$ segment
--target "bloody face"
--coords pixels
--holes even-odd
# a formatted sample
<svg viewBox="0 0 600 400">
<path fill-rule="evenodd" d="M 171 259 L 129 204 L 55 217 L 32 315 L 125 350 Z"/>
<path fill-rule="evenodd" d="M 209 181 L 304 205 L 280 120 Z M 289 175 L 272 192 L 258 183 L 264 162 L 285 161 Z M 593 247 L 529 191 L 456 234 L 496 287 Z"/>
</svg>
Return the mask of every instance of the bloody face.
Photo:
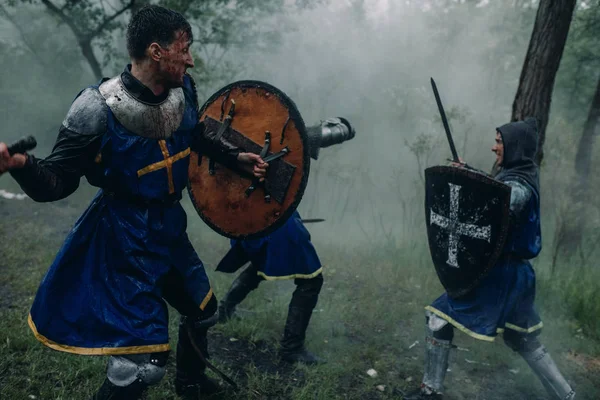
<svg viewBox="0 0 600 400">
<path fill-rule="evenodd" d="M 190 50 L 191 43 L 190 39 L 186 33 L 178 30 L 175 34 L 175 39 L 167 48 L 162 48 L 161 57 L 159 61 L 159 73 L 166 86 L 173 88 L 182 86 L 185 73 L 188 68 L 194 68 L 194 62 Z"/>
</svg>

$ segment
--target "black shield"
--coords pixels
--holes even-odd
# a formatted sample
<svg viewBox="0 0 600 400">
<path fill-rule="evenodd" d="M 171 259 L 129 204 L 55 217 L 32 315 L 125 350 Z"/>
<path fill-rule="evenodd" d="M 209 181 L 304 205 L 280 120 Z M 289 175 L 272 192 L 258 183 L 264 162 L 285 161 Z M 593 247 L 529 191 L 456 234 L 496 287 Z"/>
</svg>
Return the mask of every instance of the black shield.
<svg viewBox="0 0 600 400">
<path fill-rule="evenodd" d="M 446 166 L 436 166 L 425 169 L 426 186 L 425 207 L 428 239 L 432 259 L 441 283 L 452 298 L 463 296 L 479 283 L 487 274 L 497 261 L 503 249 L 506 239 L 509 225 L 510 187 L 481 173 L 469 169 Z"/>
</svg>

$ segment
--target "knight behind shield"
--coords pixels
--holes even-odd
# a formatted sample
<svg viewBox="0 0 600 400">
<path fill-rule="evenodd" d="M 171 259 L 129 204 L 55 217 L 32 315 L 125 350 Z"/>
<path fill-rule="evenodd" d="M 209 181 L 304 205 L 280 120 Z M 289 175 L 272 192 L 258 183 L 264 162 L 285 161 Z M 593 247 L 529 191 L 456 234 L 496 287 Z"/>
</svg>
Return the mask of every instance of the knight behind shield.
<svg viewBox="0 0 600 400">
<path fill-rule="evenodd" d="M 323 279 L 321 262 L 311 241 L 311 237 L 297 210 L 282 227 L 265 237 L 251 240 L 231 240 L 231 249 L 224 257 L 217 267 L 217 271 L 233 273 L 250 261 L 250 264 L 233 282 L 229 290 L 219 305 L 219 320 L 224 322 L 233 317 L 238 304 L 242 302 L 251 291 L 255 290 L 262 281 L 270 281 L 294 279 L 296 287 L 289 305 L 287 318 L 281 343 L 280 356 L 282 360 L 292 363 L 316 364 L 324 361 L 304 348 L 305 336 L 313 310 L 316 306 L 323 283 Z M 354 129 L 345 118 L 329 118 L 322 123 L 307 129 L 310 146 L 310 154 L 313 159 L 318 159 L 319 149 L 351 139 L 356 135 Z"/>
<path fill-rule="evenodd" d="M 536 374 L 553 399 L 561 400 L 574 399 L 575 393 L 560 372 L 547 350 L 539 341 L 542 323 L 534 305 L 535 293 L 535 274 L 529 260 L 537 256 L 541 250 L 540 199 L 538 168 L 534 161 L 537 148 L 537 125 L 533 117 L 523 121 L 508 123 L 496 129 L 496 144 L 492 147 L 499 170 L 493 179 L 483 174 L 466 168 L 446 167 L 433 167 L 426 170 L 426 209 L 429 241 L 433 262 L 446 292 L 426 308 L 426 347 L 424 376 L 421 387 L 403 398 L 412 400 L 442 399 L 443 385 L 455 328 L 476 339 L 492 342 L 498 333 L 502 333 L 506 345 L 521 355 Z"/>
<path fill-rule="evenodd" d="M 35 201 L 48 202 L 65 198 L 77 189 L 81 176 L 100 189 L 83 215 L 78 219 L 40 285 L 29 315 L 29 326 L 38 340 L 52 349 L 83 355 L 110 355 L 106 379 L 93 399 L 140 399 L 149 385 L 157 384 L 164 375 L 169 352 L 167 301 L 182 314 L 177 351 L 176 391 L 190 399 L 198 399 L 199 392 L 211 392 L 216 386 L 205 374 L 205 366 L 195 352 L 190 337 L 206 357 L 206 331 L 218 305 L 203 265 L 186 235 L 186 215 L 179 201 L 187 184 L 190 152 L 208 154 L 223 164 L 241 168 L 259 179 L 264 177 L 266 165 L 258 155 L 243 152 L 225 143 L 207 139 L 198 117 L 198 107 L 194 83 L 185 71 L 194 65 L 189 49 L 193 38 L 189 23 L 179 13 L 157 6 L 147 6 L 133 16 L 127 30 L 127 47 L 132 61 L 120 75 L 83 90 L 73 102 L 63 122 L 53 151 L 45 160 L 22 154 L 10 155 L 5 143 L 0 143 L 0 174 L 8 170 L 25 192 Z"/>
</svg>

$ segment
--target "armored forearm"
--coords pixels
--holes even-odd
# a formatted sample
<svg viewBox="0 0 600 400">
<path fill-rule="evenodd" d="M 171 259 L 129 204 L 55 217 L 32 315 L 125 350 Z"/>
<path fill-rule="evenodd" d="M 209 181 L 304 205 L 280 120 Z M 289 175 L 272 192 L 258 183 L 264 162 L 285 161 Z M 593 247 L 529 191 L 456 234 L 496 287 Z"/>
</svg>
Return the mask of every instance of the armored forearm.
<svg viewBox="0 0 600 400">
<path fill-rule="evenodd" d="M 341 143 L 354 138 L 356 132 L 347 119 L 339 117 L 332 117 L 334 118 L 329 118 L 318 125 L 312 126 L 307 128 L 308 139 L 309 141 L 310 154 L 313 159 L 318 160 L 320 149 Z"/>
<path fill-rule="evenodd" d="M 242 150 L 228 142 L 222 137 L 218 140 L 216 140 L 216 133 L 212 132 L 207 132 L 203 123 L 199 123 L 196 130 L 195 140 L 192 146 L 192 150 L 200 154 L 203 154 L 226 166 L 233 168 L 237 166 L 237 157 Z"/>
</svg>

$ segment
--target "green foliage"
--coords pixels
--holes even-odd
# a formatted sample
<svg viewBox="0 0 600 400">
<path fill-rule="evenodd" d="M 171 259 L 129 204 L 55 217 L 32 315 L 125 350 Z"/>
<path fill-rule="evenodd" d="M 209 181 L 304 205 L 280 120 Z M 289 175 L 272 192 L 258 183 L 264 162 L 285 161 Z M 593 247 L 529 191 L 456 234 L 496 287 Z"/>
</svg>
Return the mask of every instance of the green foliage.
<svg viewBox="0 0 600 400">
<path fill-rule="evenodd" d="M 197 57 L 199 66 L 193 73 L 202 85 L 213 85 L 227 82 L 244 70 L 244 65 L 238 61 L 232 61 L 228 54 L 232 51 L 262 51 L 276 45 L 279 37 L 277 31 L 286 12 L 290 12 L 292 7 L 310 7 L 315 1 L 298 2 L 296 6 L 287 4 L 282 0 L 253 1 L 213 0 L 208 1 L 174 0 L 141 1 L 121 0 L 114 2 L 99 2 L 94 0 L 74 1 L 40 0 L 27 0 L 27 3 L 37 7 L 28 9 L 30 13 L 43 8 L 60 25 L 67 25 L 70 30 L 71 46 L 75 47 L 80 43 L 92 39 L 95 52 L 102 60 L 103 75 L 110 76 L 118 72 L 128 60 L 123 44 L 127 25 L 132 12 L 138 9 L 144 4 L 156 3 L 176 10 L 184 14 L 193 27 L 195 38 L 193 50 Z M 11 7 L 15 7 L 19 4 L 12 0 L 7 4 Z M 261 21 L 260 26 L 255 21 Z"/>
<path fill-rule="evenodd" d="M 422 368 L 423 307 L 443 291 L 431 266 L 423 225 L 422 172 L 427 165 L 445 163 L 449 150 L 431 91 L 426 84 L 429 71 L 418 74 L 414 70 L 440 62 L 450 73 L 438 82 L 443 96 L 452 92 L 445 87 L 454 85 L 482 102 L 463 104 L 450 97 L 445 104 L 459 154 L 475 166 L 488 165 L 495 124 L 510 115 L 510 107 L 535 14 L 531 1 L 491 2 L 485 7 L 476 7 L 472 1 L 439 1 L 440 7 L 426 13 L 427 38 L 436 50 L 435 58 L 400 52 L 392 56 L 382 87 L 367 71 L 351 70 L 362 55 L 320 73 L 318 82 L 328 94 L 302 91 L 309 77 L 299 73 L 290 84 L 304 95 L 306 107 L 318 116 L 340 109 L 355 113 L 349 119 L 360 128 L 350 160 L 343 160 L 345 149 L 327 149 L 329 156 L 310 166 L 313 197 L 305 196 L 302 207 L 327 217 L 330 228 L 316 228 L 313 236 L 325 265 L 325 284 L 308 333 L 308 347 L 331 361 L 318 369 L 298 369 L 306 378 L 300 383 L 250 365 L 234 371 L 249 382 L 236 398 L 348 399 L 391 398 L 390 388 L 408 388 L 420 379 Z M 567 376 L 574 381 L 584 399 L 598 398 L 597 375 L 567 358 L 567 348 L 596 359 L 599 355 L 600 307 L 597 260 L 600 240 L 598 205 L 592 204 L 580 229 L 584 232 L 584 252 L 568 259 L 554 256 L 560 219 L 572 205 L 565 193 L 571 178 L 575 148 L 599 72 L 600 1 L 594 0 L 577 9 L 556 84 L 542 177 L 544 249 L 535 266 L 538 278 L 538 303 L 546 327 L 543 338 Z M 19 205 L 0 200 L 0 236 L 11 240 L 0 241 L 0 321 L 0 398 L 85 398 L 100 385 L 105 369 L 105 359 L 72 356 L 47 350 L 34 340 L 24 320 L 36 289 L 72 222 L 85 207 L 93 190 L 83 187 L 76 195 L 55 205 Z M 0 53 L 6 73 L 0 76 L 0 93 L 11 100 L 2 110 L 6 138 L 18 137 L 29 126 L 45 134 L 46 154 L 56 136 L 56 129 L 75 93 L 92 82 L 86 64 L 70 30 L 36 0 L 10 1 L 0 8 L 0 18 L 11 27 L 12 38 L 0 41 Z M 317 0 L 290 5 L 290 1 L 160 0 L 160 4 L 182 11 L 192 23 L 196 40 L 193 49 L 197 66 L 193 72 L 203 98 L 216 87 L 252 72 L 244 61 L 245 54 L 266 54 L 282 44 L 281 28 L 298 29 L 289 16 L 299 7 L 314 6 Z M 458 352 L 450 375 L 451 391 L 456 398 L 473 398 L 500 390 L 499 398 L 532 398 L 543 390 L 520 362 L 499 343 L 489 347 L 456 336 L 459 346 L 472 348 L 472 353 Z M 245 319 L 215 328 L 220 334 L 253 343 L 266 340 L 276 351 L 293 285 L 289 283 L 263 283 L 241 307 L 250 310 Z M 127 58 L 122 44 L 129 12 L 107 25 L 92 43 L 107 75 L 119 72 Z M 127 1 L 103 2 L 84 0 L 59 3 L 83 33 L 89 34 Z M 226 291 L 233 276 L 213 273 L 211 268 L 225 251 L 228 243 L 190 223 L 190 236 L 206 264 L 217 295 Z M 454 82 L 456 72 L 480 62 L 490 66 L 483 80 Z M 482 31 L 475 26 L 481 19 L 493 22 L 481 48 L 461 43 Z M 173 386 L 167 378 L 149 395 L 154 399 L 174 399 Z M 366 22 L 364 1 L 352 1 L 355 24 Z M 589 187 L 600 187 L 600 175 L 596 161 Z M 346 217 L 353 227 L 341 233 L 335 223 Z M 368 368 L 375 368 L 382 374 L 376 382 L 364 374 Z M 212 355 L 219 367 L 234 368 L 216 353 Z M 18 186 L 6 177 L 2 189 L 19 190 Z M 356 43 L 338 43 L 333 56 Z M 343 67 L 353 71 L 354 80 L 344 79 Z M 357 110 L 342 108 L 353 101 L 360 104 Z M 375 384 L 386 384 L 383 394 L 374 389 Z M 396 153 L 392 159 L 381 154 L 390 149 Z M 391 179 L 373 172 L 392 171 Z M 171 331 L 173 338 L 177 323 L 173 315 Z M 464 358 L 475 359 L 479 364 L 471 365 Z M 519 375 L 506 372 L 519 368 Z M 497 381 L 508 383 L 498 389 Z M 483 362 L 500 366 L 492 369 Z"/>
<path fill-rule="evenodd" d="M 391 399 L 394 388 L 404 390 L 418 385 L 422 372 L 424 307 L 443 291 L 434 271 L 426 260 L 427 248 L 398 246 L 395 251 L 383 246 L 342 246 L 325 244 L 322 238 L 316 238 L 324 266 L 325 282 L 308 331 L 307 347 L 328 360 L 324 366 L 288 368 L 278 365 L 275 356 L 285 321 L 288 305 L 294 286 L 292 282 L 264 282 L 241 305 L 243 319 L 216 326 L 210 332 L 211 343 L 222 336 L 219 347 L 211 351 L 211 360 L 240 383 L 241 392 L 221 397 L 231 399 Z M 7 256 L 0 264 L 6 278 L 1 284 L 0 335 L 0 398 L 64 399 L 87 398 L 101 385 L 105 375 L 106 358 L 77 356 L 50 350 L 36 341 L 26 323 L 27 311 L 36 288 L 71 223 L 82 210 L 65 204 L 32 204 L 27 210 L 15 201 L 1 203 L 2 209 L 11 216 L 0 225 L 2 237 L 12 225 L 11 242 L 0 242 L 0 253 Z M 593 295 L 582 309 L 581 319 L 574 319 L 571 315 L 597 285 L 597 275 L 581 277 L 588 282 L 585 286 L 565 269 L 570 280 L 551 281 L 542 273 L 538 284 L 540 309 L 546 327 L 542 337 L 562 370 L 577 387 L 582 399 L 591 400 L 598 396 L 595 372 L 575 363 L 569 356 L 571 351 L 592 358 L 600 356 L 600 346 L 588 334 L 588 327 L 580 321 L 590 317 L 586 312 L 597 311 L 598 298 Z M 542 387 L 519 359 L 498 340 L 496 344 L 480 343 L 457 333 L 456 343 L 461 349 L 453 353 L 451 371 L 448 376 L 448 394 L 457 398 L 469 398 L 478 394 L 494 400 L 505 398 L 524 400 L 544 393 Z M 215 273 L 211 268 L 227 248 L 226 241 L 213 236 L 200 235 L 193 227 L 190 234 L 205 263 L 217 296 L 227 290 L 233 277 L 228 274 Z M 175 358 L 172 353 L 164 380 L 149 392 L 149 399 L 175 400 L 173 384 Z M 256 360 L 238 365 L 232 361 L 234 341 L 246 343 L 243 357 Z M 177 315 L 171 310 L 171 347 L 176 345 Z M 32 229 L 30 212 L 37 212 L 36 231 Z M 376 378 L 369 377 L 365 372 L 372 368 L 379 372 Z M 573 299 L 573 303 L 561 301 L 566 294 Z M 385 386 L 383 393 L 376 389 L 377 384 Z"/>
</svg>

